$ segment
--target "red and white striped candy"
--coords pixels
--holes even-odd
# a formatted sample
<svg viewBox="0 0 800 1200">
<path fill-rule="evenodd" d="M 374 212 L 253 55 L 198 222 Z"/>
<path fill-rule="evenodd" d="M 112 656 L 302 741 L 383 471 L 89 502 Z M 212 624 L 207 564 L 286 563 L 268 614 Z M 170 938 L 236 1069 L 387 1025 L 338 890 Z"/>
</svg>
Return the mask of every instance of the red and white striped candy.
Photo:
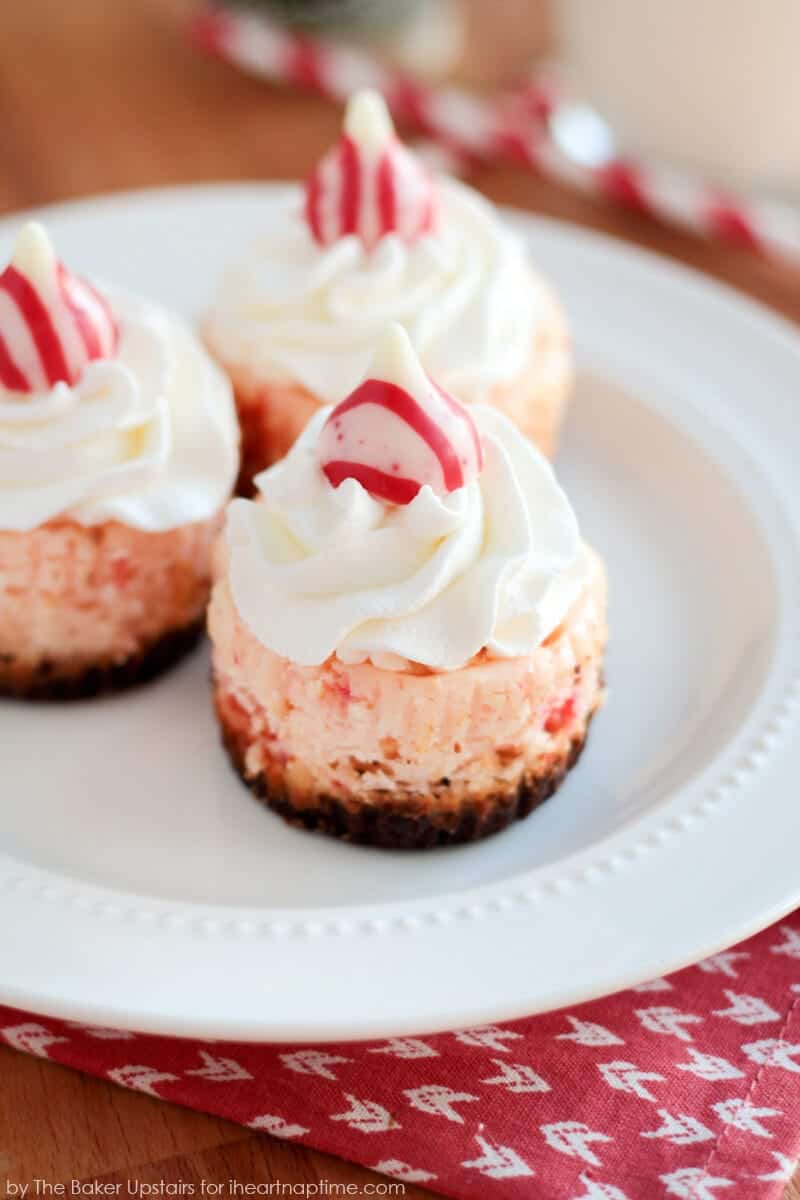
<svg viewBox="0 0 800 1200">
<path fill-rule="evenodd" d="M 393 323 L 380 343 L 371 366 L 369 377 L 332 411 L 320 433 L 317 449 L 318 462 L 332 486 L 337 487 L 346 479 L 353 478 L 376 497 L 397 505 L 409 504 L 426 484 L 440 497 L 459 489 L 477 478 L 483 468 L 483 453 L 479 434 L 468 408 L 440 388 L 425 373 L 402 326 Z"/>
<path fill-rule="evenodd" d="M 28 223 L 20 232 L 11 263 L 0 275 L 0 386 L 10 391 L 30 393 L 47 391 L 59 382 L 75 384 L 90 361 L 114 356 L 118 344 L 118 329 L 108 303 L 90 284 L 71 274 L 56 257 L 45 230 L 36 223 Z"/>
<path fill-rule="evenodd" d="M 721 196 L 717 187 L 701 177 L 612 157 L 597 166 L 588 166 L 567 151 L 551 131 L 561 115 L 569 116 L 571 100 L 561 100 L 547 75 L 524 85 L 518 92 L 494 101 L 453 86 L 434 88 L 391 68 L 374 56 L 343 46 L 293 35 L 275 21 L 227 10 L 223 13 L 216 4 L 200 10 L 192 25 L 193 37 L 203 48 L 265 79 L 313 89 L 339 102 L 351 92 L 353 78 L 372 78 L 390 98 L 394 112 L 429 135 L 468 165 L 476 160 L 512 162 L 547 176 L 561 185 L 610 200 L 697 233 L 793 264 L 800 262 L 800 221 L 794 206 L 732 193 Z"/>
<path fill-rule="evenodd" d="M 386 104 L 378 93 L 364 90 L 356 93 L 348 103 L 342 135 L 337 145 L 324 156 L 307 181 L 305 203 L 306 220 L 317 243 L 328 245 L 349 234 L 358 235 L 369 250 L 386 234 L 395 233 L 409 245 L 435 228 L 436 200 L 434 183 L 425 166 L 397 140 Z"/>
</svg>

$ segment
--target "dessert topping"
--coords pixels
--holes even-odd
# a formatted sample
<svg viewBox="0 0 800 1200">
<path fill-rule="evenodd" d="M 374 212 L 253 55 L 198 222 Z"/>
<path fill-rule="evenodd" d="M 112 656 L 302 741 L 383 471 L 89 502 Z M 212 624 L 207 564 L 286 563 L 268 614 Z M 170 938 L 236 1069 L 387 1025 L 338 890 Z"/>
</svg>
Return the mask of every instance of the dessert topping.
<svg viewBox="0 0 800 1200">
<path fill-rule="evenodd" d="M 466 486 L 479 476 L 484 463 L 480 435 L 468 408 L 441 388 L 425 373 L 401 324 L 390 325 L 375 353 L 367 379 L 333 409 L 321 431 L 317 450 L 319 463 L 332 486 L 337 487 L 347 478 L 355 479 L 373 496 L 397 505 L 409 504 L 426 484 L 439 498 Z"/>
<path fill-rule="evenodd" d="M 325 154 L 311 174 L 306 184 L 305 213 L 313 237 L 321 245 L 328 245 L 347 235 L 357 235 L 369 250 L 387 234 L 394 233 L 406 244 L 412 244 L 434 228 L 436 220 L 436 198 L 434 184 L 426 168 L 397 138 L 385 102 L 378 93 L 365 90 L 356 93 L 349 102 L 344 120 L 344 130 L 337 144 Z"/>
<path fill-rule="evenodd" d="M 30 222 L 20 232 L 11 261 L 0 275 L 0 385 L 9 391 L 25 393 L 47 392 L 58 383 L 75 384 L 91 361 L 113 357 L 118 347 L 118 327 L 109 304 L 92 285 L 69 272 L 57 258 L 46 232 L 38 223 Z"/>
</svg>

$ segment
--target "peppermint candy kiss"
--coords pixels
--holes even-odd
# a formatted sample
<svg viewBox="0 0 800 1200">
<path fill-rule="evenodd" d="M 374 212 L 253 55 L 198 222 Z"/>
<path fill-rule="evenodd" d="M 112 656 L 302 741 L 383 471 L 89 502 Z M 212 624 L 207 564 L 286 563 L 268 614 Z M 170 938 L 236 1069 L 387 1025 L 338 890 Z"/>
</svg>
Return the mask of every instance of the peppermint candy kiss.
<svg viewBox="0 0 800 1200">
<path fill-rule="evenodd" d="M 118 342 L 118 329 L 108 304 L 90 284 L 70 274 L 56 257 L 46 232 L 39 224 L 32 222 L 22 227 L 11 262 L 0 276 L 0 388 L 23 393 L 45 392 L 58 383 L 75 384 L 90 361 L 114 356 Z"/>
<path fill-rule="evenodd" d="M 440 497 L 465 486 L 478 477 L 484 464 L 479 434 L 468 408 L 440 388 L 425 373 L 402 326 L 392 324 L 377 349 L 366 381 L 333 409 L 320 433 L 317 448 L 318 461 L 329 482 L 336 488 L 348 477 L 356 480 L 375 497 L 397 505 L 409 504 L 426 484 Z"/>
<path fill-rule="evenodd" d="M 384 99 L 375 91 L 359 91 L 349 101 L 345 115 L 344 132 L 337 145 L 326 154 L 312 173 L 306 185 L 306 220 L 317 243 L 328 245 L 349 234 L 357 234 L 369 250 L 386 234 L 395 233 L 409 245 L 433 229 L 436 216 L 435 189 L 430 175 L 418 159 L 398 141 Z"/>
</svg>

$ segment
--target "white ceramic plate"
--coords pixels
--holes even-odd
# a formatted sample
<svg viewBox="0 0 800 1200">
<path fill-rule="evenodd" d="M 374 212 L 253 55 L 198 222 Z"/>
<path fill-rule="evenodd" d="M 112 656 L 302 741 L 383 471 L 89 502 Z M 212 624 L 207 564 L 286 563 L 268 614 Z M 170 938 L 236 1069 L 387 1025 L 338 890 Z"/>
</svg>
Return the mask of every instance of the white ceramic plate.
<svg viewBox="0 0 800 1200">
<path fill-rule="evenodd" d="M 72 707 L 0 706 L 0 1001 L 44 1013 L 155 1032 L 254 1040 L 325 1040 L 430 1031 L 506 1019 L 588 999 L 663 974 L 746 936 L 800 904 L 800 743 L 800 503 L 798 499 L 800 340 L 789 326 L 733 293 L 668 262 L 585 232 L 517 214 L 513 218 L 564 298 L 575 332 L 581 375 L 559 465 L 588 537 L 608 560 L 612 584 L 609 705 L 595 723 L 587 752 L 561 792 L 527 820 L 484 844 L 406 855 L 353 847 L 293 830 L 254 802 L 223 758 L 210 708 L 204 652 L 145 691 Z M 275 187 L 225 186 L 133 195 L 52 209 L 45 216 L 68 263 L 196 312 L 219 271 L 264 225 Z M 15 222 L 0 224 L 0 257 L 5 258 Z"/>
</svg>

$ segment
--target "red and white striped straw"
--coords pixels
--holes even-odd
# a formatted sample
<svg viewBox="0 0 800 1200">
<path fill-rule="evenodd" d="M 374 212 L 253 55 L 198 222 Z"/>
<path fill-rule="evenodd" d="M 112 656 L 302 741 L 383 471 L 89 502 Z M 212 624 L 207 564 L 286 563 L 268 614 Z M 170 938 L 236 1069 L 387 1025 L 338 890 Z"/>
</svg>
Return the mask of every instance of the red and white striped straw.
<svg viewBox="0 0 800 1200">
<path fill-rule="evenodd" d="M 398 71 L 360 49 L 301 37 L 257 14 L 212 6 L 196 15 L 191 26 L 191 39 L 209 52 L 267 80 L 307 88 L 341 103 L 357 88 L 370 87 L 382 93 L 396 119 L 421 131 L 459 159 L 516 162 L 574 189 L 609 200 L 668 223 L 770 257 L 800 265 L 800 215 L 788 207 L 728 193 L 686 173 L 666 170 L 620 158 L 609 158 L 600 166 L 587 166 L 568 156 L 550 134 L 550 123 L 558 114 L 559 102 L 550 87 L 534 82 L 501 101 L 492 101 L 453 86 L 431 87 Z"/>
</svg>

